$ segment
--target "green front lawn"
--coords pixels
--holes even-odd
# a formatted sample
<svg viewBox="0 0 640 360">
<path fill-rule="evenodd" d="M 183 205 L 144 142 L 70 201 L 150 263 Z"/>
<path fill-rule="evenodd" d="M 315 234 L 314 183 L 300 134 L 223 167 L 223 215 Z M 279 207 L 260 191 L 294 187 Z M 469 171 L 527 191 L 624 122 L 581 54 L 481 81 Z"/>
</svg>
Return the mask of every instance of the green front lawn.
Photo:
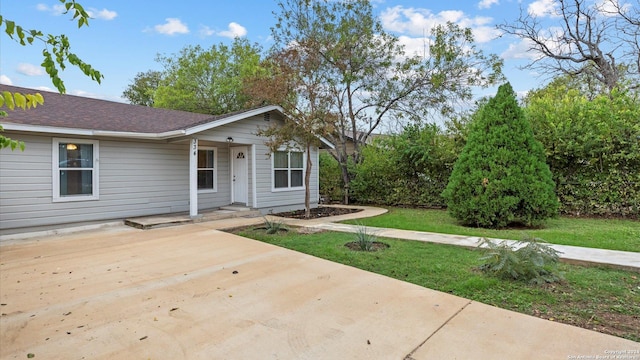
<svg viewBox="0 0 640 360">
<path fill-rule="evenodd" d="M 359 224 L 369 226 L 431 232 L 517 240 L 523 239 L 525 234 L 540 238 L 548 243 L 625 251 L 640 252 L 640 222 L 631 220 L 575 218 L 563 217 L 546 221 L 544 228 L 538 229 L 512 229 L 496 230 L 466 227 L 460 225 L 443 210 L 439 210 L 404 208 L 390 208 L 388 213 L 375 217 L 348 221 L 344 223 Z"/>
<path fill-rule="evenodd" d="M 328 232 L 304 235 L 293 231 L 268 236 L 264 230 L 248 228 L 236 232 L 241 235 L 394 278 L 499 307 L 627 338 L 636 341 L 640 341 L 640 282 L 638 273 L 595 267 L 583 267 L 560 263 L 566 282 L 536 286 L 521 282 L 502 280 L 483 274 L 477 270 L 481 253 L 475 250 L 446 245 L 391 239 L 380 239 L 391 247 L 377 252 L 362 252 L 349 250 L 344 244 L 355 240 L 355 234 Z M 397 210 L 386 217 L 397 219 Z M 383 226 L 391 226 L 388 220 Z"/>
</svg>

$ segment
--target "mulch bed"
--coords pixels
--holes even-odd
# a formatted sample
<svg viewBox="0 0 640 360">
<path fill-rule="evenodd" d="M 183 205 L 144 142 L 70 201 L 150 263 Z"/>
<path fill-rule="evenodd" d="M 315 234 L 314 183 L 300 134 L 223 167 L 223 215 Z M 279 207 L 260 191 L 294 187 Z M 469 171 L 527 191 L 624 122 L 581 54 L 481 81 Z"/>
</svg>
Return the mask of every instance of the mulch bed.
<svg viewBox="0 0 640 360">
<path fill-rule="evenodd" d="M 371 250 L 369 251 L 374 251 L 383 250 L 389 248 L 389 245 L 385 243 L 375 241 L 372 243 Z M 360 248 L 360 247 L 359 243 L 354 241 L 355 242 L 350 242 L 345 244 L 345 246 L 351 250 L 356 251 L 365 251 Z"/>
<path fill-rule="evenodd" d="M 311 211 L 309 219 L 321 218 L 326 217 L 335 216 L 353 213 L 363 211 L 363 209 L 348 208 L 336 207 L 324 207 L 320 206 L 320 207 L 310 209 Z M 298 219 L 305 219 L 305 210 L 296 210 L 298 211 L 285 212 L 273 214 L 275 216 Z"/>
</svg>

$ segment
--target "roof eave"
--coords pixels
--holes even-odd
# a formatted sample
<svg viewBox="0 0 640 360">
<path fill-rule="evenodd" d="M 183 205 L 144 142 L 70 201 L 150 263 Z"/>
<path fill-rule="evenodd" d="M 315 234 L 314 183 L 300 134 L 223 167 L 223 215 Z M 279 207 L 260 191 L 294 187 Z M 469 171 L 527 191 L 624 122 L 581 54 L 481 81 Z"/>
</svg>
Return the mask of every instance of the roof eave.
<svg viewBox="0 0 640 360">
<path fill-rule="evenodd" d="M 124 132 L 120 131 L 110 131 L 70 128 L 46 126 L 5 123 L 2 125 L 5 130 L 32 132 L 48 133 L 83 136 L 100 136 L 111 137 L 158 140 L 168 139 L 185 135 L 185 130 L 176 130 L 159 133 Z"/>
<path fill-rule="evenodd" d="M 319 140 L 328 148 L 332 150 L 336 149 L 335 148 L 335 145 L 327 139 L 325 137 L 319 136 L 318 135 Z"/>
<path fill-rule="evenodd" d="M 149 133 L 129 132 L 109 131 L 105 131 L 97 130 L 93 131 L 93 135 L 98 136 L 114 137 L 127 138 L 142 139 L 163 140 L 185 135 L 185 130 L 175 130 L 166 132 L 158 133 Z"/>
<path fill-rule="evenodd" d="M 52 133 L 74 135 L 82 135 L 89 136 L 93 135 L 93 131 L 88 129 L 66 128 L 38 125 L 13 124 L 11 123 L 4 123 L 1 124 L 5 131 L 11 130 L 14 131 L 37 132 L 46 133 Z"/>
</svg>

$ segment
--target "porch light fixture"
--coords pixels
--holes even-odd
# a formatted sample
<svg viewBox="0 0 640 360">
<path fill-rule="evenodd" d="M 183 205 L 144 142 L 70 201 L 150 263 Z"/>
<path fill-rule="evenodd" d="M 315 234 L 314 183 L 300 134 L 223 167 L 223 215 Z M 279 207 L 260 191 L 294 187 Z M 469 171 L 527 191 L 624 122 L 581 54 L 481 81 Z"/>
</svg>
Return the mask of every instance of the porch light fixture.
<svg viewBox="0 0 640 360">
<path fill-rule="evenodd" d="M 231 143 L 235 140 L 231 137 L 227 137 L 226 141 L 229 143 Z"/>
<path fill-rule="evenodd" d="M 72 143 L 70 143 L 66 145 L 66 149 L 69 150 L 77 150 L 77 145 Z"/>
</svg>

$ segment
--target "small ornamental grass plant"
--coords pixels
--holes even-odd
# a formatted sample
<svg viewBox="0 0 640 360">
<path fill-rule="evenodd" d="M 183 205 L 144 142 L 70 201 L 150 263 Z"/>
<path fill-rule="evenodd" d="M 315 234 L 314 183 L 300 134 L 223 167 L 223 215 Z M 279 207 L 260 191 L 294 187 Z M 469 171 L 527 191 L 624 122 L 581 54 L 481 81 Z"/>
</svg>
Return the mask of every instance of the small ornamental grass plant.
<svg viewBox="0 0 640 360">
<path fill-rule="evenodd" d="M 263 226 L 267 234 L 275 234 L 281 231 L 287 231 L 289 230 L 287 226 L 281 221 L 277 220 L 270 220 L 265 217 L 264 220 Z"/>
<path fill-rule="evenodd" d="M 356 238 L 355 242 L 361 251 L 374 251 L 374 243 L 377 239 L 376 236 L 368 232 L 367 227 L 363 225 L 359 225 L 356 234 Z"/>
<path fill-rule="evenodd" d="M 541 242 L 541 239 L 529 236 L 514 245 L 510 245 L 506 242 L 496 242 L 486 238 L 482 238 L 479 247 L 484 251 L 484 255 L 480 259 L 483 263 L 479 268 L 484 272 L 505 279 L 520 280 L 539 285 L 540 284 L 558 282 L 564 279 L 563 278 L 557 267 L 560 253 L 547 244 Z"/>
</svg>

